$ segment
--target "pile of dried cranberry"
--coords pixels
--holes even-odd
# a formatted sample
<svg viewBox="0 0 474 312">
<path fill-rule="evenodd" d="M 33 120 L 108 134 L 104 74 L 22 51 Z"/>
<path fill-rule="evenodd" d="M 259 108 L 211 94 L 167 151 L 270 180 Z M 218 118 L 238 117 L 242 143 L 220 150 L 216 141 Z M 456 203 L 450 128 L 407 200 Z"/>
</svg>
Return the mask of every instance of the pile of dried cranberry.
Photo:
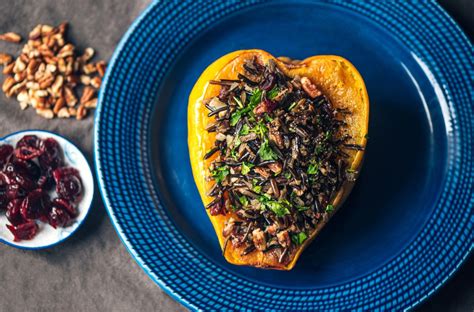
<svg viewBox="0 0 474 312">
<path fill-rule="evenodd" d="M 36 234 L 38 230 L 37 220 L 48 223 L 55 228 L 68 226 L 77 215 L 76 204 L 81 200 L 83 191 L 82 182 L 78 170 L 64 166 L 62 149 L 56 140 L 49 138 L 43 140 L 34 135 L 26 135 L 17 143 L 15 148 L 8 144 L 0 145 L 0 211 L 5 210 L 7 219 L 11 224 L 6 225 L 14 236 L 15 241 L 32 239 Z M 54 199 L 49 198 L 54 188 Z"/>
</svg>

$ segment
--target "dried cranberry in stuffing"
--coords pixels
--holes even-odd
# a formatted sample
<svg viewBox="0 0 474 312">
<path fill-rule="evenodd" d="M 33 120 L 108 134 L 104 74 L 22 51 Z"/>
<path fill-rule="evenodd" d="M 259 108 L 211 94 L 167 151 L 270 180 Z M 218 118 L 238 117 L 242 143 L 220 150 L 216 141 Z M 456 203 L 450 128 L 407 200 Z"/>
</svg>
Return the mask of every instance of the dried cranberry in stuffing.
<svg viewBox="0 0 474 312">
<path fill-rule="evenodd" d="M 7 218 L 10 223 L 15 226 L 25 222 L 20 210 L 21 210 L 22 200 L 23 199 L 14 199 L 8 203 L 6 215 Z"/>
<path fill-rule="evenodd" d="M 0 146 L 0 169 L 7 163 L 9 158 L 13 151 L 13 147 L 10 145 L 6 144 Z"/>
<path fill-rule="evenodd" d="M 29 193 L 23 201 L 21 207 L 21 212 L 22 216 L 26 219 L 37 219 L 43 216 L 47 216 L 51 208 L 50 200 L 49 199 L 49 195 L 43 192 L 40 188 Z"/>
<path fill-rule="evenodd" d="M 266 91 L 267 91 L 271 90 L 274 86 L 276 82 L 276 78 L 275 74 L 271 73 L 269 73 L 264 75 L 264 78 L 260 85 L 260 88 Z"/>
<path fill-rule="evenodd" d="M 76 169 L 64 167 L 65 168 L 59 168 L 53 171 L 53 176 L 56 183 L 56 191 L 59 197 L 69 200 L 73 202 L 77 202 L 81 198 L 82 194 L 82 183 L 80 178 L 79 173 Z"/>
<path fill-rule="evenodd" d="M 39 161 L 40 165 L 43 169 L 55 169 L 59 167 L 63 164 L 62 153 L 61 147 L 57 141 L 52 138 L 46 138 L 43 143 L 43 154 L 39 157 Z"/>
<path fill-rule="evenodd" d="M 24 223 L 17 226 L 10 225 L 6 225 L 7 227 L 14 236 L 14 241 L 27 240 L 32 239 L 36 234 L 38 229 L 38 225 L 33 221 L 28 221 Z"/>
<path fill-rule="evenodd" d="M 53 204 L 53 206 L 50 212 L 48 217 L 49 223 L 51 226 L 55 228 L 60 227 L 65 227 L 71 224 L 71 216 L 64 210 L 57 206 Z"/>
</svg>

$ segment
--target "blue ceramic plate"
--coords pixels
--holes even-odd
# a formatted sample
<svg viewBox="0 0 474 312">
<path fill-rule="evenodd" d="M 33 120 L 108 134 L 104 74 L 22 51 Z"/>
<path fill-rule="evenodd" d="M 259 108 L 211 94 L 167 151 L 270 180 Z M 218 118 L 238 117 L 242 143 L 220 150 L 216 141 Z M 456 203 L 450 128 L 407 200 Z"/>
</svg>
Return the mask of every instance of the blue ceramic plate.
<svg viewBox="0 0 474 312">
<path fill-rule="evenodd" d="M 472 71 L 472 46 L 459 28 L 436 3 L 421 1 L 343 1 L 285 1 L 267 2 L 245 1 L 159 1 L 150 6 L 133 25 L 117 49 L 105 80 L 96 114 L 95 144 L 97 172 L 104 201 L 119 235 L 132 255 L 150 277 L 175 299 L 190 309 L 283 309 L 287 310 L 405 308 L 412 307 L 434 292 L 458 267 L 473 247 L 472 144 L 473 140 Z M 316 54 L 337 54 L 349 59 L 359 70 L 365 80 L 371 102 L 369 142 L 362 174 L 347 202 L 302 256 L 291 272 L 278 272 L 231 265 L 224 260 L 193 181 L 187 147 L 187 102 L 192 86 L 202 71 L 214 60 L 230 51 L 249 48 L 264 49 L 277 56 L 283 55 L 299 59 Z"/>
</svg>

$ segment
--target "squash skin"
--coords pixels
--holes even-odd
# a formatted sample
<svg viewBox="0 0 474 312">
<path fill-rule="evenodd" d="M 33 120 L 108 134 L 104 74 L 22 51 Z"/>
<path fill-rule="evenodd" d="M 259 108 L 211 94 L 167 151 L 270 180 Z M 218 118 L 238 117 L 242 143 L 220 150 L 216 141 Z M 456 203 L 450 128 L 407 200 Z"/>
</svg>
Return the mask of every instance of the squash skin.
<svg viewBox="0 0 474 312">
<path fill-rule="evenodd" d="M 274 60 L 279 68 L 287 75 L 291 77 L 296 75 L 308 77 L 329 99 L 334 107 L 346 107 L 353 113 L 345 117 L 352 139 L 351 143 L 365 147 L 367 142 L 366 136 L 368 132 L 369 102 L 367 91 L 363 79 L 355 67 L 347 60 L 339 56 L 327 55 L 313 56 L 299 62 L 291 62 L 286 58 L 277 59 L 263 50 L 239 50 L 223 56 L 206 68 L 197 81 L 189 97 L 188 112 L 188 143 L 190 158 L 194 179 L 204 206 L 211 202 L 212 198 L 206 194 L 214 182 L 206 180 L 208 166 L 216 156 L 203 160 L 205 153 L 213 146 L 215 139 L 215 133 L 209 133 L 204 129 L 206 125 L 212 118 L 207 116 L 208 112 L 201 101 L 219 94 L 220 86 L 208 84 L 209 80 L 228 79 L 236 79 L 239 72 L 243 72 L 243 66 L 244 60 L 257 56 L 265 63 L 270 59 Z M 240 256 L 244 248 L 234 248 L 231 243 L 226 247 L 224 255 L 225 259 L 232 264 L 253 266 L 263 268 L 285 270 L 292 270 L 303 250 L 307 247 L 342 204 L 352 189 L 354 182 L 346 181 L 331 203 L 335 208 L 317 227 L 304 243 L 289 254 L 290 260 L 287 264 L 278 262 L 278 255 L 271 251 L 264 253 L 260 251 L 256 251 L 244 256 Z M 231 212 L 225 215 L 210 216 L 209 210 L 205 209 L 216 232 L 221 248 L 224 247 L 225 239 L 222 234 L 225 221 L 231 217 L 238 219 L 235 214 Z M 349 157 L 347 161 L 351 169 L 360 171 L 365 151 L 348 151 Z"/>
</svg>

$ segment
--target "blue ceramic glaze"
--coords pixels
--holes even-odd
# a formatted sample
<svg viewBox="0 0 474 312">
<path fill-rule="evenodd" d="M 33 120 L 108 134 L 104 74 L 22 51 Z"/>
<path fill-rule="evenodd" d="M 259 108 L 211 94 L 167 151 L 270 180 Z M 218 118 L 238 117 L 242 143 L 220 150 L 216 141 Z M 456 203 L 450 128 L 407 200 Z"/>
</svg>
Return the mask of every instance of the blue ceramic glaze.
<svg viewBox="0 0 474 312">
<path fill-rule="evenodd" d="M 471 45 L 459 28 L 436 3 L 308 1 L 278 1 L 274 2 L 236 1 L 218 2 L 183 1 L 179 3 L 154 3 L 133 25 L 117 50 L 105 79 L 96 116 L 95 139 L 97 172 L 104 201 L 119 235 L 130 252 L 151 278 L 176 299 L 191 309 L 275 309 L 279 310 L 407 308 L 414 306 L 438 288 L 453 272 L 472 249 L 472 95 L 469 80 Z M 294 269 L 288 273 L 230 265 L 223 258 L 214 232 L 205 212 L 192 177 L 187 145 L 187 98 L 197 78 L 212 61 L 231 51 L 250 48 L 263 49 L 276 56 L 287 56 L 299 59 L 318 54 L 342 55 L 353 63 L 364 77 L 370 98 L 369 142 L 361 176 L 346 203 L 301 257 Z"/>
</svg>

